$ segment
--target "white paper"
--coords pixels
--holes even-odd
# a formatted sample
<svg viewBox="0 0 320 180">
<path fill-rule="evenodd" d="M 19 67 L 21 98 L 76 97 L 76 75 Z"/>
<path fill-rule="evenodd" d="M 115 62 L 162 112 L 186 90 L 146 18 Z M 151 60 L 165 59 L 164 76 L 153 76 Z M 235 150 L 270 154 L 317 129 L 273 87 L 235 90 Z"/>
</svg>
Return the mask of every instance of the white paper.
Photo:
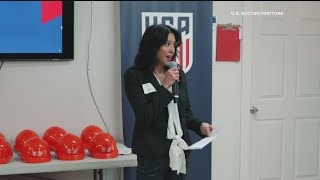
<svg viewBox="0 0 320 180">
<path fill-rule="evenodd" d="M 211 142 L 218 136 L 219 130 L 215 129 L 214 129 L 212 134 L 210 135 L 212 136 L 206 137 L 191 145 L 186 149 L 188 150 L 192 150 L 201 149 Z"/>
<path fill-rule="evenodd" d="M 118 154 L 124 154 L 122 155 L 131 154 L 132 153 L 131 148 L 129 148 L 123 144 L 116 142 L 116 145 L 118 149 Z"/>
</svg>

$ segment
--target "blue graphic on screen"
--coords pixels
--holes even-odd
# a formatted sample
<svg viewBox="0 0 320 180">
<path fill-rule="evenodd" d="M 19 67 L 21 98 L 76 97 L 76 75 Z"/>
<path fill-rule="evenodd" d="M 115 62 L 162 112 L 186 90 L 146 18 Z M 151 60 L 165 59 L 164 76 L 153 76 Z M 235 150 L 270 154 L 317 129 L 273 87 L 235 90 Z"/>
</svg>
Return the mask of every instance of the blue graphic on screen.
<svg viewBox="0 0 320 180">
<path fill-rule="evenodd" d="M 9 1 L 2 1 L 0 4 L 0 26 L 1 24 L 0 33 L 0 53 L 62 53 L 62 16 L 58 16 L 55 18 L 42 24 L 42 1 L 15 1 L 17 2 Z"/>
</svg>

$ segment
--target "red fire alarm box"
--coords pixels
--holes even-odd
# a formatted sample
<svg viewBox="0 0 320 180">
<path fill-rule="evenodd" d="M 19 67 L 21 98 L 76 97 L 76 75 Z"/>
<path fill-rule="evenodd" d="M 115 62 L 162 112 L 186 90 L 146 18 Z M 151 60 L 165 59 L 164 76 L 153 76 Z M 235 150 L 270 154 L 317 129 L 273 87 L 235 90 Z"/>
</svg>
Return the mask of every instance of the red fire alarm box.
<svg viewBox="0 0 320 180">
<path fill-rule="evenodd" d="M 239 34 L 240 30 L 240 26 L 238 25 L 227 24 L 227 25 L 218 24 L 217 28 L 216 57 L 216 61 L 240 61 L 240 36 Z"/>
</svg>

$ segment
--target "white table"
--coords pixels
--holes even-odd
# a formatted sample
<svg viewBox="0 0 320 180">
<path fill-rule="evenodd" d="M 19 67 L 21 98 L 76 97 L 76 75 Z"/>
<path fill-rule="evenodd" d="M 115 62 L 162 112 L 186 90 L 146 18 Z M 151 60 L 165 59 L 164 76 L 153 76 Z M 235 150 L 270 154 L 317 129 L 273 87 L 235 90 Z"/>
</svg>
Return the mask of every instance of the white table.
<svg viewBox="0 0 320 180">
<path fill-rule="evenodd" d="M 117 168 L 130 167 L 137 166 L 137 158 L 135 154 L 120 155 L 116 158 L 106 159 L 96 159 L 91 156 L 86 149 L 86 157 L 82 160 L 69 161 L 65 161 L 59 160 L 53 151 L 51 152 L 52 156 L 52 160 L 50 162 L 42 163 L 26 163 L 21 159 L 19 155 L 15 153 L 9 163 L 5 164 L 0 164 L 0 175 L 26 174 L 34 173 L 55 172 L 64 171 L 87 170 L 93 169 L 100 174 L 97 178 L 95 174 L 95 179 L 98 178 L 102 180 L 103 176 L 101 173 L 103 172 L 102 169 Z"/>
</svg>

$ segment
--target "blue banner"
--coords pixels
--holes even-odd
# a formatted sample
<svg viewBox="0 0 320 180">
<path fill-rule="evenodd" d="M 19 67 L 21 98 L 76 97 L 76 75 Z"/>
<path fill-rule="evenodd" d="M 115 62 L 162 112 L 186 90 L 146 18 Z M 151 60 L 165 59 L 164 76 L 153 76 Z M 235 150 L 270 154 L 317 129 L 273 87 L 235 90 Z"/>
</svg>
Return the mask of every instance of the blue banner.
<svg viewBox="0 0 320 180">
<path fill-rule="evenodd" d="M 183 2 L 175 1 L 155 1 L 151 2 L 145 1 L 137 2 L 125 1 L 120 1 L 121 33 L 121 77 L 123 77 L 125 71 L 132 66 L 134 59 L 138 49 L 141 38 L 145 29 L 152 24 L 167 24 L 177 29 L 182 35 L 182 41 L 178 62 L 182 68 L 186 72 L 188 87 L 189 97 L 192 110 L 194 115 L 211 124 L 212 96 L 212 5 L 212 1 L 200 1 L 202 2 L 188 1 Z M 194 180 L 198 179 L 205 180 L 211 180 L 211 146 L 209 145 L 200 150 L 194 150 L 191 154 L 190 166 L 186 180 Z M 131 144 L 135 119 L 134 114 L 125 94 L 123 87 L 123 79 L 122 81 L 122 106 L 123 120 L 124 142 L 126 146 L 131 147 Z M 135 168 L 125 168 L 124 176 L 125 180 L 135 180 Z M 190 133 L 193 144 L 201 138 L 191 131 Z"/>
</svg>

